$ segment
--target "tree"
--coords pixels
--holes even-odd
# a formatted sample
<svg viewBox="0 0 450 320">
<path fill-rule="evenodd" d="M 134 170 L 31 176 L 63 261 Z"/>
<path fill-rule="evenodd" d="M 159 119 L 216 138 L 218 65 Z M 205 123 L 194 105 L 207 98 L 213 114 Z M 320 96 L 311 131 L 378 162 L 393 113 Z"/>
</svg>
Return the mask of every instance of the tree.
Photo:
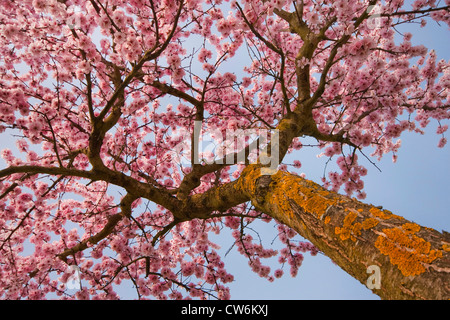
<svg viewBox="0 0 450 320">
<path fill-rule="evenodd" d="M 278 255 L 280 263 L 296 275 L 304 254 L 322 252 L 364 285 L 370 279 L 373 291 L 384 299 L 449 299 L 450 239 L 447 233 L 423 227 L 384 209 L 359 202 L 365 198 L 363 178 L 368 169 L 359 160 L 364 157 L 375 168 L 375 160 L 391 152 L 395 158 L 403 131 L 422 132 L 432 119 L 439 121 L 440 148 L 446 144 L 444 123 L 449 117 L 449 64 L 423 46 L 412 46 L 410 33 L 402 34 L 401 43 L 394 38 L 397 26 L 409 23 L 426 23 L 425 18 L 449 24 L 449 3 L 416 0 L 410 8 L 401 1 L 307 1 L 135 0 L 129 1 L 45 0 L 1 1 L 0 129 L 3 134 L 13 133 L 19 154 L 5 148 L 1 155 L 8 165 L 0 171 L 0 296 L 11 299 L 24 298 L 40 299 L 54 295 L 64 298 L 118 298 L 114 288 L 125 280 L 132 280 L 139 298 L 149 297 L 179 299 L 185 296 L 226 299 L 231 296 L 226 284 L 233 280 L 209 235 L 230 229 L 238 251 L 248 259 L 251 270 L 270 280 L 283 274 L 282 268 L 272 272 L 262 260 Z M 320 185 L 289 171 L 284 157 L 308 146 L 306 141 L 313 141 L 323 156 L 336 163 L 337 170 L 324 175 Z M 285 246 L 280 252 L 263 246 L 246 231 L 254 220 L 277 224 L 278 240 Z M 244 52 L 253 60 L 241 66 Z M 293 240 L 297 233 L 307 240 Z M 296 159 L 293 168 L 302 166 Z M 70 292 L 71 285 L 81 288 Z"/>
</svg>

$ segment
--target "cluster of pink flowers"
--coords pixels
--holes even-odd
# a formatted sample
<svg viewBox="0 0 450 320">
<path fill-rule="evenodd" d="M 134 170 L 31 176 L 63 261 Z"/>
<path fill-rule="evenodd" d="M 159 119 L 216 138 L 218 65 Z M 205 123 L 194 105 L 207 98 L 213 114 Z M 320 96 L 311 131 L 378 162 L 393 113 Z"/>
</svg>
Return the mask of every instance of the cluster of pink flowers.
<svg viewBox="0 0 450 320">
<path fill-rule="evenodd" d="M 300 241 L 293 238 L 297 236 L 297 233 L 291 229 L 281 224 L 277 226 L 278 232 L 278 239 L 286 246 L 280 250 L 280 254 L 278 257 L 278 262 L 283 266 L 287 263 L 290 267 L 290 274 L 293 278 L 296 276 L 302 263 L 304 259 L 303 253 L 307 252 L 314 257 L 319 251 L 311 243 L 302 241 Z M 284 273 L 283 269 L 277 269 L 274 274 L 275 278 L 280 278 Z"/>
<path fill-rule="evenodd" d="M 238 252 L 245 256 L 249 259 L 249 265 L 252 271 L 258 274 L 260 277 L 269 279 L 269 281 L 273 281 L 273 276 L 270 275 L 271 268 L 268 266 L 262 263 L 261 259 L 273 257 L 277 254 L 277 251 L 272 249 L 265 249 L 261 244 L 257 244 L 252 241 L 254 241 L 253 237 L 249 234 L 243 234 L 238 230 L 233 230 L 232 236 L 236 239 L 235 244 L 237 247 Z"/>
</svg>

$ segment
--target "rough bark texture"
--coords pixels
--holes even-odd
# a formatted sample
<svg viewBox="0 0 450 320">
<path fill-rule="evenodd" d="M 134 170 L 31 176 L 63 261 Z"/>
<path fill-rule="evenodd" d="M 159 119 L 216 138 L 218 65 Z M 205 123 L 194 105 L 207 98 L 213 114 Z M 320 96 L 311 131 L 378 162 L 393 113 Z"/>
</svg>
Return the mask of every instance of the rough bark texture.
<svg viewBox="0 0 450 320">
<path fill-rule="evenodd" d="M 247 194 L 256 208 L 294 229 L 302 236 L 310 241 L 344 270 L 365 285 L 369 276 L 368 267 L 372 265 L 379 266 L 381 273 L 381 288 L 371 290 L 383 299 L 450 299 L 450 234 L 446 232 L 441 233 L 433 229 L 420 226 L 390 212 L 371 205 L 364 204 L 354 199 L 331 192 L 312 182 L 295 175 L 280 171 L 273 175 L 261 175 L 258 166 L 249 166 L 244 172 L 236 187 L 238 191 Z"/>
</svg>

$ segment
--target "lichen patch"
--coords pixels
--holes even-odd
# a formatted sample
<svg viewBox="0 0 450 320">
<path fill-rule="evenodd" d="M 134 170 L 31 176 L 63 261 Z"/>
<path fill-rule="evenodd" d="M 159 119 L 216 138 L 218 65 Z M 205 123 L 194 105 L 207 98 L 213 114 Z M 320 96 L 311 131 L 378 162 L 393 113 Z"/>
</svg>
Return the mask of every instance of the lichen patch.
<svg viewBox="0 0 450 320">
<path fill-rule="evenodd" d="M 399 228 L 383 229 L 383 234 L 379 235 L 375 243 L 376 248 L 378 248 L 382 254 L 386 255 L 389 257 L 392 264 L 397 266 L 404 276 L 414 276 L 422 274 L 426 271 L 426 264 L 429 264 L 438 258 L 442 257 L 442 251 L 431 249 L 431 244 L 424 239 L 415 234 L 420 231 L 420 226 L 413 223 L 405 223 Z"/>
</svg>

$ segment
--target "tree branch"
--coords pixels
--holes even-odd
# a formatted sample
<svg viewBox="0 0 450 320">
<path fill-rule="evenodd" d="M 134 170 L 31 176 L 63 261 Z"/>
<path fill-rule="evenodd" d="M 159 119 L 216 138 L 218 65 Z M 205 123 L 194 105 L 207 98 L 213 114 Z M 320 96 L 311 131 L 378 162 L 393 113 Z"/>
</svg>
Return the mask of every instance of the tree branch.
<svg viewBox="0 0 450 320">
<path fill-rule="evenodd" d="M 130 218 L 132 213 L 131 210 L 131 205 L 137 198 L 136 196 L 131 194 L 127 194 L 121 201 L 120 205 L 121 211 L 113 215 L 108 218 L 107 222 L 101 231 L 94 235 L 82 241 L 73 247 L 67 249 L 57 256 L 63 261 L 67 262 L 67 256 L 73 255 L 86 249 L 90 246 L 94 245 L 104 239 L 112 233 L 115 229 L 118 223 L 124 218 Z"/>
</svg>

